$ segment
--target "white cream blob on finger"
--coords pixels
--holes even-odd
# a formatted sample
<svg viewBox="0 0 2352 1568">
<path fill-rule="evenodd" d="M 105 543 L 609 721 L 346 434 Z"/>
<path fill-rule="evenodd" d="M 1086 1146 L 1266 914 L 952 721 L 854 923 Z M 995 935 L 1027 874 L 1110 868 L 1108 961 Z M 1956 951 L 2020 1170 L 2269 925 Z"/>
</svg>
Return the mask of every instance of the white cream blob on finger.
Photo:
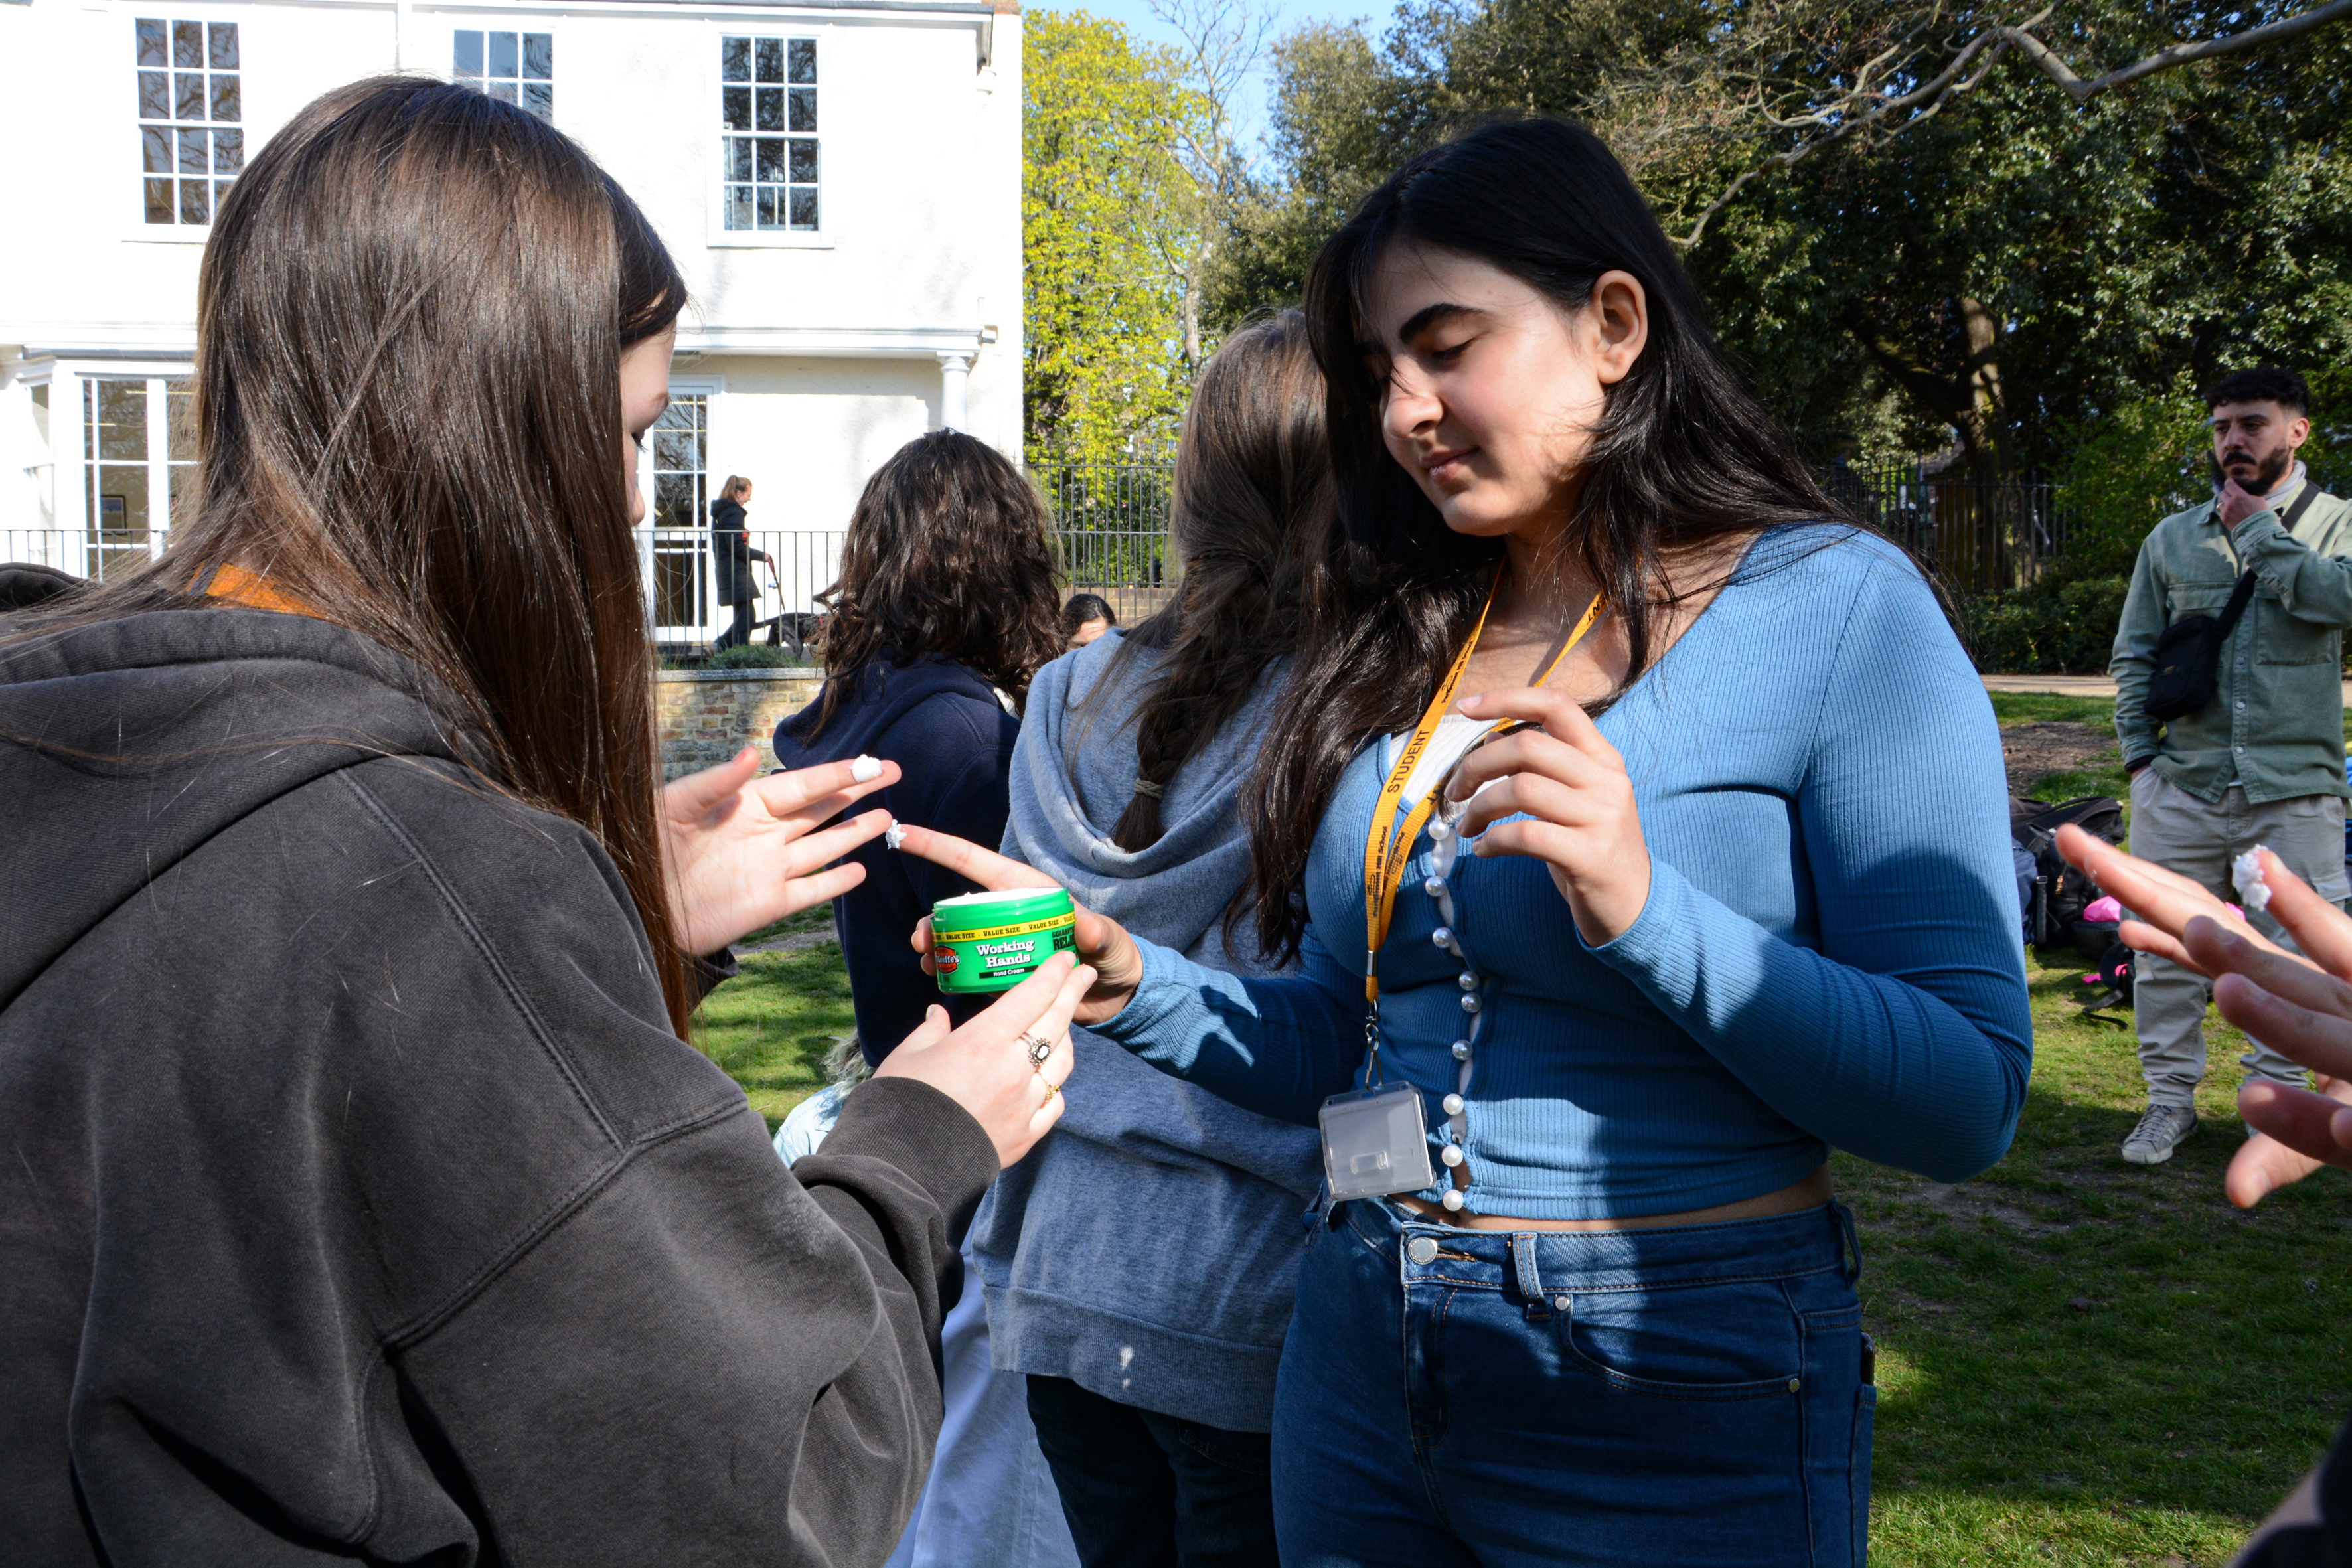
<svg viewBox="0 0 2352 1568">
<path fill-rule="evenodd" d="M 880 775 L 882 765 L 879 760 L 870 755 L 860 754 L 852 761 L 853 781 L 859 783 L 870 782 Z"/>
<path fill-rule="evenodd" d="M 891 850 L 900 850 L 903 845 L 904 828 L 894 816 L 884 836 L 887 847 Z"/>
<path fill-rule="evenodd" d="M 2264 847 L 2257 846 L 2232 862 L 2232 881 L 2249 910 L 2258 911 L 2265 910 L 2271 896 L 2260 858 Z"/>
</svg>

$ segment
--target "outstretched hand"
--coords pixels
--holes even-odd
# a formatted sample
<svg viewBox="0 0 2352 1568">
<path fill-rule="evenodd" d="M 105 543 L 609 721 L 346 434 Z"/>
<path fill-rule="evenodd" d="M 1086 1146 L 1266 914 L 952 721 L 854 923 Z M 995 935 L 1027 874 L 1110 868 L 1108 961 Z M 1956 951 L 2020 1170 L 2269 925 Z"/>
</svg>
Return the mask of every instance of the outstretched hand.
<svg viewBox="0 0 2352 1568">
<path fill-rule="evenodd" d="M 659 814 L 662 855 L 679 927 L 679 942 L 690 954 L 710 953 L 739 938 L 846 891 L 863 880 L 863 868 L 854 863 L 827 867 L 888 828 L 888 813 L 871 811 L 819 832 L 815 830 L 860 799 L 898 781 L 898 764 L 885 762 L 878 776 L 859 784 L 848 761 L 759 776 L 759 753 L 749 746 L 727 763 L 684 776 L 664 787 Z"/>
<path fill-rule="evenodd" d="M 2268 1194 L 2330 1164 L 2352 1170 L 2352 918 L 2319 896 L 2267 850 L 2257 851 L 2270 897 L 2268 911 L 2304 950 L 2292 954 L 2265 939 L 2200 885 L 2134 857 L 2070 825 L 2056 836 L 2059 851 L 2134 913 L 2118 930 L 2126 946 L 2172 959 L 2214 980 L 2214 998 L 2224 1017 L 2315 1073 L 2317 1092 L 2257 1081 L 2241 1087 L 2239 1110 L 2253 1132 L 2231 1163 L 2224 1189 L 2232 1203 L 2249 1208 Z"/>
<path fill-rule="evenodd" d="M 1075 1016 L 1081 1024 L 1099 1023 L 1118 1012 L 1132 994 L 1141 976 L 1141 955 L 1120 924 L 1092 911 L 1073 899 L 1077 917 L 1074 936 L 1078 955 L 1095 972 L 1091 986 Z M 900 825 L 900 849 L 929 860 L 990 890 L 1060 886 L 1036 869 L 959 837 L 912 825 Z M 921 955 L 925 973 L 933 973 L 931 921 L 927 913 L 910 935 L 910 943 Z"/>
<path fill-rule="evenodd" d="M 1633 925 L 1648 902 L 1652 866 L 1624 761 L 1572 696 L 1545 688 L 1517 688 L 1476 694 L 1459 702 L 1461 711 L 1482 721 L 1519 719 L 1541 727 L 1521 729 L 1474 749 L 1456 768 L 1446 793 L 1454 801 L 1468 799 L 1482 785 L 1498 780 L 1474 799 L 1456 829 L 1476 856 L 1521 855 L 1544 862 L 1587 944 L 1598 947 L 1614 940 Z M 1499 821 L 1524 813 L 1528 821 Z"/>
</svg>

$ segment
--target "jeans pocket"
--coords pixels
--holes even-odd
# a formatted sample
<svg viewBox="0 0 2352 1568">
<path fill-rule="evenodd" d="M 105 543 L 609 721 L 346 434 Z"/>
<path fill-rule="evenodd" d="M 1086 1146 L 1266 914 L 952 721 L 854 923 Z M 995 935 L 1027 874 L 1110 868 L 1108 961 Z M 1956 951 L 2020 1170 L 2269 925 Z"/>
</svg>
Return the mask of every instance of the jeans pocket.
<svg viewBox="0 0 2352 1568">
<path fill-rule="evenodd" d="M 1568 1360 L 1617 1389 L 1657 1397 L 1690 1400 L 1733 1400 L 1793 1396 L 1801 1387 L 1802 1344 L 1798 1318 L 1781 1287 L 1774 1281 L 1741 1281 L 1656 1289 L 1569 1292 L 1569 1308 L 1554 1319 Z"/>
</svg>

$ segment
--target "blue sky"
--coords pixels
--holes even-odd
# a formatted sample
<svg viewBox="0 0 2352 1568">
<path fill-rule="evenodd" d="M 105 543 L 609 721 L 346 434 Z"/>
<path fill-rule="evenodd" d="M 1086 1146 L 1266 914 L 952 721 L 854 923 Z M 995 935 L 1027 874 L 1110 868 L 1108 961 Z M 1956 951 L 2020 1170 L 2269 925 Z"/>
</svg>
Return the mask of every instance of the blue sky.
<svg viewBox="0 0 2352 1568">
<path fill-rule="evenodd" d="M 1272 15 L 1274 25 L 1269 37 L 1276 37 L 1302 21 L 1344 22 L 1361 19 L 1370 21 L 1375 40 L 1384 32 L 1393 4 L 1387 0 L 1253 0 L 1253 12 Z M 1120 23 L 1140 37 L 1155 42 L 1176 43 L 1178 35 L 1152 16 L 1146 0 L 1047 0 L 1024 9 L 1039 11 L 1083 10 L 1097 16 Z M 1262 60 L 1253 89 L 1245 92 L 1241 110 L 1252 155 L 1260 155 L 1259 140 L 1266 125 L 1266 92 L 1270 79 Z"/>
</svg>

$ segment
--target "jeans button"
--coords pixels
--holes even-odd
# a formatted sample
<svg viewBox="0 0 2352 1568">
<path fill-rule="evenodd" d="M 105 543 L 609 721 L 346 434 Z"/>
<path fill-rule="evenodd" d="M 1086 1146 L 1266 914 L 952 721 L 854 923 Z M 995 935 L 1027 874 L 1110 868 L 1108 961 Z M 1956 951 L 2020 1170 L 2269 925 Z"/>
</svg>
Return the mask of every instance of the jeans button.
<svg viewBox="0 0 2352 1568">
<path fill-rule="evenodd" d="M 1434 1239 L 1425 1237 L 1416 1237 L 1408 1243 L 1406 1250 L 1408 1258 L 1417 1266 L 1425 1266 L 1433 1261 L 1438 1250 L 1438 1245 Z"/>
</svg>

